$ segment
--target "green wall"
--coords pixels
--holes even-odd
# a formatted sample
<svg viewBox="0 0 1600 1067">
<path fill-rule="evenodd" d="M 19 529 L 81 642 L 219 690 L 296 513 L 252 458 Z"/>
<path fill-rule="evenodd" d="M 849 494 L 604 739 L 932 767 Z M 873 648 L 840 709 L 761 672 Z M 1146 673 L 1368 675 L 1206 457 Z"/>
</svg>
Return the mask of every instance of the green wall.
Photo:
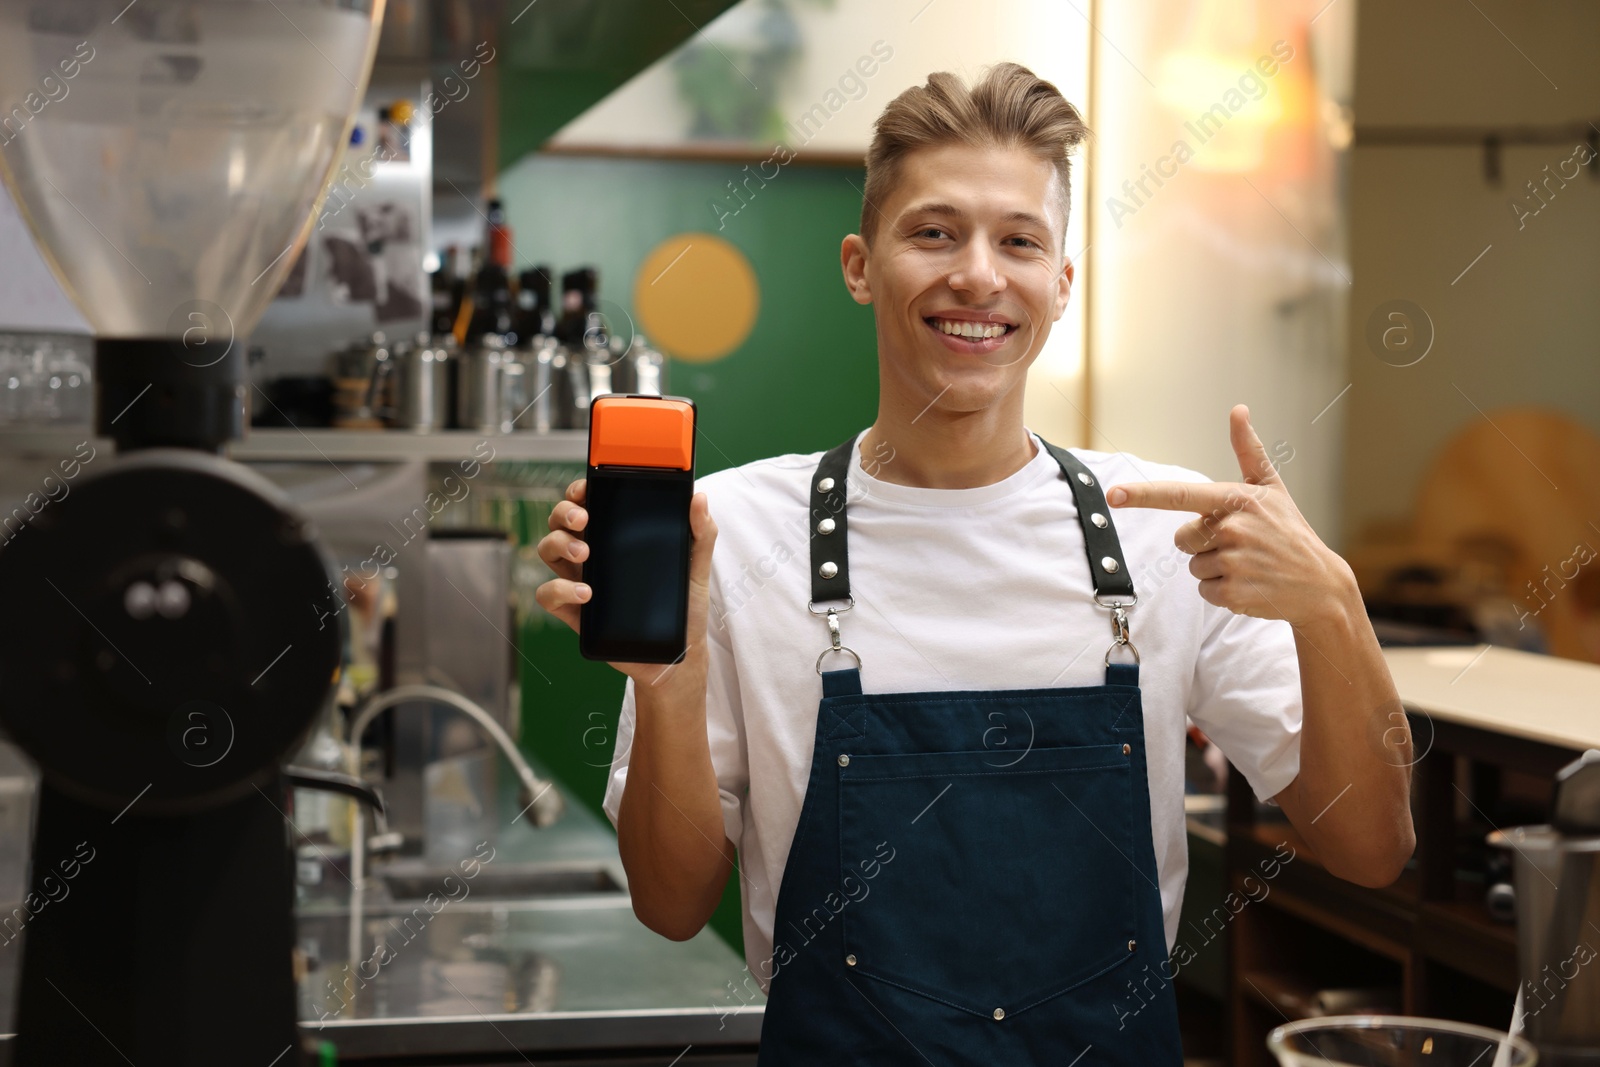
<svg viewBox="0 0 1600 1067">
<path fill-rule="evenodd" d="M 756 323 L 746 343 L 724 359 L 702 365 L 669 361 L 664 391 L 696 400 L 701 434 L 697 470 L 700 475 L 777 454 L 828 449 L 871 422 L 876 413 L 877 373 L 871 309 L 854 304 L 844 289 L 837 258 L 841 238 L 859 227 L 861 168 L 786 166 L 770 180 L 736 214 L 720 219 L 711 202 L 721 199 L 723 213 L 735 207 L 725 183 L 745 177 L 743 164 L 532 155 L 500 174 L 499 191 L 514 230 L 517 266 L 547 262 L 558 272 L 589 264 L 598 267 L 605 311 L 630 314 L 636 268 L 659 241 L 685 231 L 712 232 L 741 248 L 756 272 L 762 297 Z M 541 612 L 522 626 L 523 744 L 582 801 L 599 811 L 624 683 L 622 674 L 578 657 L 575 634 Z M 742 952 L 737 879 L 731 879 L 712 927 Z M 810 618 L 795 619 L 797 642 L 814 635 Z M 547 680 L 525 665 L 535 663 Z"/>
<path fill-rule="evenodd" d="M 585 0 L 580 3 L 537 3 L 521 0 L 507 5 L 497 37 L 496 70 L 500 89 L 499 158 L 506 166 L 540 147 L 554 133 L 733 6 L 731 0 Z"/>
</svg>

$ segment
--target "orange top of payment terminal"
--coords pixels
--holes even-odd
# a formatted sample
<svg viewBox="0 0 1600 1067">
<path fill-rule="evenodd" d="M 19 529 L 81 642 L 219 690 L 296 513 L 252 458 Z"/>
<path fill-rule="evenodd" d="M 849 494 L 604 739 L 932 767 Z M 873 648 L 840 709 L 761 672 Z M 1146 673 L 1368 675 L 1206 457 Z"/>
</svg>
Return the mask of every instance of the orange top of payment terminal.
<svg viewBox="0 0 1600 1067">
<path fill-rule="evenodd" d="M 595 398 L 590 409 L 589 465 L 594 466 L 631 466 L 691 470 L 693 465 L 693 406 L 685 401 L 623 396 L 604 396 Z"/>
</svg>

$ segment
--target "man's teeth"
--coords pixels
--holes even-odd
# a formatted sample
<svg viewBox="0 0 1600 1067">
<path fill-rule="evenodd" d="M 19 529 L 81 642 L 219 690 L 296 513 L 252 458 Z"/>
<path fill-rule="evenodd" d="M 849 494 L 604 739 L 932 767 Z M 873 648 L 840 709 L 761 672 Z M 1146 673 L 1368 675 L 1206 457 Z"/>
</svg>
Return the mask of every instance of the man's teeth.
<svg viewBox="0 0 1600 1067">
<path fill-rule="evenodd" d="M 933 319 L 934 325 L 944 333 L 974 339 L 987 339 L 1001 336 L 1007 332 L 1007 327 L 1001 323 L 987 323 L 968 320 L 951 320 Z"/>
</svg>

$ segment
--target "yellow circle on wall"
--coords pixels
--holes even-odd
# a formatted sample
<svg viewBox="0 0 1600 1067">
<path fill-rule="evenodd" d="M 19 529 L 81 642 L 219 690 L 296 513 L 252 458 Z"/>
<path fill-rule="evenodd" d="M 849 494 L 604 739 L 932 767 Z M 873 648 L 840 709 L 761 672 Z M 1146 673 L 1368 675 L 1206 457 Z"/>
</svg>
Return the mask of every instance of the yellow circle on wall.
<svg viewBox="0 0 1600 1067">
<path fill-rule="evenodd" d="M 654 346 L 676 359 L 703 363 L 723 358 L 743 343 L 754 326 L 759 306 L 759 286 L 753 268 L 743 253 L 728 241 L 706 232 L 687 232 L 666 239 L 648 254 L 637 273 L 634 288 L 634 306 L 641 330 Z"/>
</svg>

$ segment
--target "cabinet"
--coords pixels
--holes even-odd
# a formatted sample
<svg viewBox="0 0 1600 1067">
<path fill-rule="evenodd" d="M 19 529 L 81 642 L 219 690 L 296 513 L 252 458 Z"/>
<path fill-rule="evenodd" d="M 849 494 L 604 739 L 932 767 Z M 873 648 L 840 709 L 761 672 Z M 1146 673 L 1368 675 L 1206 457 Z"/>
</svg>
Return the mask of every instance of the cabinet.
<svg viewBox="0 0 1600 1067">
<path fill-rule="evenodd" d="M 1492 918 L 1484 905 L 1484 885 L 1463 868 L 1462 850 L 1494 826 L 1490 813 L 1514 792 L 1534 799 L 1524 811 L 1540 822 L 1548 817 L 1548 787 L 1557 769 L 1600 741 L 1600 666 L 1480 645 L 1469 649 L 1385 649 L 1411 727 L 1414 745 L 1412 807 L 1418 845 L 1411 863 L 1394 885 L 1377 890 L 1355 886 L 1328 873 L 1287 822 L 1260 819 L 1254 797 L 1240 774 L 1230 775 L 1224 863 L 1228 887 L 1246 902 L 1229 920 L 1227 976 L 1230 1061 L 1239 1067 L 1271 1064 L 1265 1037 L 1274 1026 L 1317 1013 L 1313 998 L 1319 990 L 1353 988 L 1389 990 L 1401 1014 L 1452 1019 L 1506 1028 L 1518 983 L 1515 925 Z"/>
</svg>

